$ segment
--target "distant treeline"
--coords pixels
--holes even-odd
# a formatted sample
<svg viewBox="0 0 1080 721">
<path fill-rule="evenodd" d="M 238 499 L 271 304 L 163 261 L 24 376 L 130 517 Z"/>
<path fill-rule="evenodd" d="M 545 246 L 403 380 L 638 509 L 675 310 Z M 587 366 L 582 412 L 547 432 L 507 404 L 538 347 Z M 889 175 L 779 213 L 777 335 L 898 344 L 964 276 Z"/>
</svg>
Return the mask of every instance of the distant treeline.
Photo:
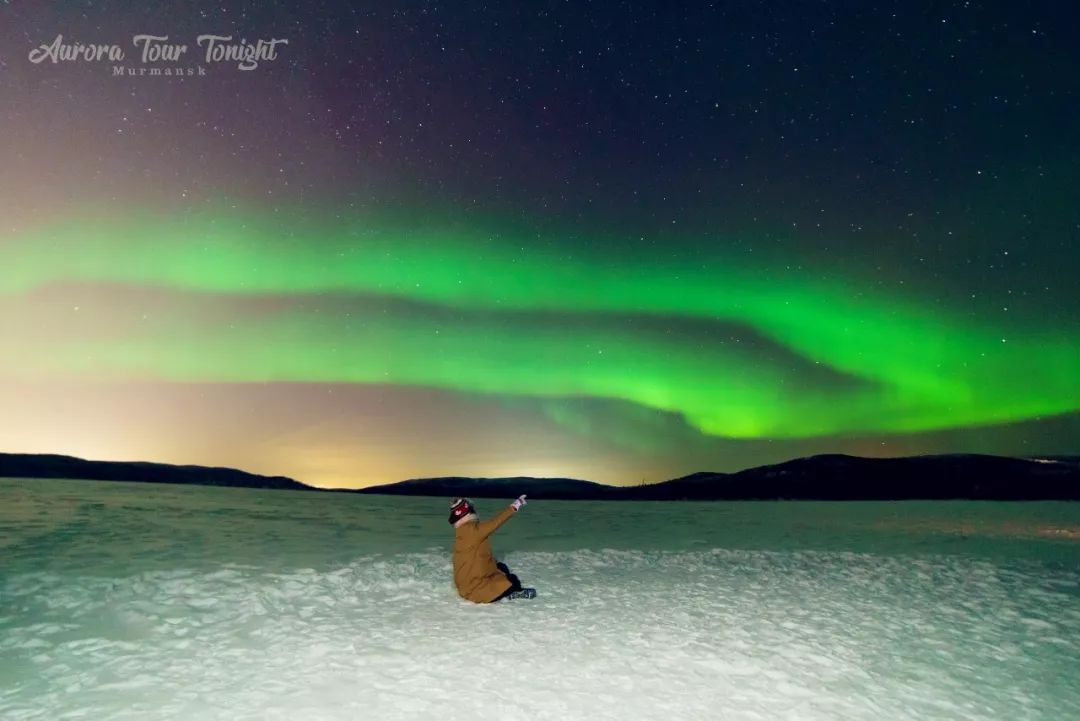
<svg viewBox="0 0 1080 721">
<path fill-rule="evenodd" d="M 593 500 L 896 500 L 933 499 L 1038 500 L 1080 500 L 1080 458 L 1024 459 L 983 455 L 948 455 L 877 459 L 838 455 L 820 455 L 728 474 L 703 472 L 659 483 L 624 488 L 570 479 L 540 479 L 520 478 L 498 479 L 446 478 L 421 479 L 362 489 L 362 493 L 488 497 L 511 497 L 523 491 L 538 499 Z"/>
<path fill-rule="evenodd" d="M 944 455 L 878 459 L 839 455 L 820 455 L 728 474 L 703 472 L 659 483 L 624 488 L 575 479 L 518 477 L 497 479 L 456 477 L 419 479 L 343 492 L 420 496 L 467 496 L 479 498 L 510 498 L 524 492 L 536 500 L 906 500 L 924 499 L 1029 500 L 1080 500 L 1080 457 L 1057 457 L 1029 459 L 979 455 Z M 0 477 L 29 478 L 60 478 L 315 491 L 320 490 L 286 477 L 267 477 L 232 469 L 150 463 L 89 461 L 65 456 L 0 454 Z"/>
<path fill-rule="evenodd" d="M 137 462 L 90 461 L 67 456 L 54 455 L 0 454 L 0 477 L 17 478 L 46 478 L 138 482 L 297 490 L 318 490 L 292 479 L 278 476 L 268 477 L 228 468 Z"/>
</svg>

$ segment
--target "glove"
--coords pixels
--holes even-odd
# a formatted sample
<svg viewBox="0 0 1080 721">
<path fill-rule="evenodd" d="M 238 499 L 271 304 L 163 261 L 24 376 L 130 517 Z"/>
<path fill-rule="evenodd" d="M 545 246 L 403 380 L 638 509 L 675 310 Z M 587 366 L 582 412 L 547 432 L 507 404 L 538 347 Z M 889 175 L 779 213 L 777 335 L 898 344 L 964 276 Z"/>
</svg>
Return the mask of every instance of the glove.
<svg viewBox="0 0 1080 721">
<path fill-rule="evenodd" d="M 513 509 L 517 512 L 523 506 L 527 503 L 525 494 L 522 494 L 510 504 Z"/>
</svg>

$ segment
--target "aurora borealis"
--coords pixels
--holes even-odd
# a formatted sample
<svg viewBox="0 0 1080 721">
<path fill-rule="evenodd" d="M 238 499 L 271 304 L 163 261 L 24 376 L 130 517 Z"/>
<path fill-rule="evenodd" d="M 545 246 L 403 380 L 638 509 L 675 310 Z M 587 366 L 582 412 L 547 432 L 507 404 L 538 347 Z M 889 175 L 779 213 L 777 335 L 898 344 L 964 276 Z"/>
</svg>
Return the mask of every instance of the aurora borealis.
<svg viewBox="0 0 1080 721">
<path fill-rule="evenodd" d="M 1080 427 L 1080 213 L 1074 128 L 1076 52 L 1055 9 L 1034 18 L 964 2 L 936 14 L 906 9 L 695 10 L 682 17 L 654 8 L 451 9 L 423 3 L 384 8 L 326 3 L 120 13 L 123 3 L 88 3 L 86 12 L 11 9 L 3 40 L 4 222 L 0 244 L 0 389 L 10 401 L 0 450 L 229 465 L 325 485 L 364 485 L 426 475 L 560 475 L 623 484 L 778 461 L 816 451 L 893 455 L 924 452 L 1075 453 Z M 25 54 L 59 32 L 91 42 L 114 42 L 150 26 L 185 36 L 212 30 L 291 38 L 278 63 L 248 73 L 221 69 L 199 80 L 110 77 L 106 68 L 30 65 Z"/>
</svg>

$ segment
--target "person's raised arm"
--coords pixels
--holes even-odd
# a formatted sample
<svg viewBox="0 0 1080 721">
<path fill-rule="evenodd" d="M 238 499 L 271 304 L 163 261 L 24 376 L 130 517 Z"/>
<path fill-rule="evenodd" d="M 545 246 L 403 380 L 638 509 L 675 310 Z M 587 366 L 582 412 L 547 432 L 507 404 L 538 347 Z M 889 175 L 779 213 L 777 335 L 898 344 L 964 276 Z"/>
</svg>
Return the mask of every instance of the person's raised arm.
<svg viewBox="0 0 1080 721">
<path fill-rule="evenodd" d="M 478 523 L 478 530 L 481 538 L 486 538 L 496 531 L 500 527 L 522 507 L 526 504 L 526 496 L 523 494 L 516 499 L 504 510 L 490 519 Z"/>
</svg>

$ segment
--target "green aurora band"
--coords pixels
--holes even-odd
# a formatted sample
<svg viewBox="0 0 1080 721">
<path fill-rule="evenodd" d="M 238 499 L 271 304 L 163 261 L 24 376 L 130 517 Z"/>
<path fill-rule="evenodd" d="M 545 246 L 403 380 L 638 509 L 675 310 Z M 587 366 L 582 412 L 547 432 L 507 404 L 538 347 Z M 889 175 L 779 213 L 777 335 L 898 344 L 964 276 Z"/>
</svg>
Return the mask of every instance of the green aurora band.
<svg viewBox="0 0 1080 721">
<path fill-rule="evenodd" d="M 627 245 L 624 254 L 538 239 L 535 233 L 513 237 L 398 218 L 328 215 L 318 222 L 233 214 L 65 223 L 18 234 L 0 245 L 0 320 L 11 329 L 0 348 L 0 372 L 15 376 L 133 378 L 196 381 L 346 382 L 433 386 L 466 392 L 553 398 L 582 396 L 625 400 L 649 408 L 679 414 L 703 434 L 740 438 L 797 438 L 868 432 L 911 432 L 1026 420 L 1080 409 L 1080 338 L 1025 317 L 1006 329 L 925 302 L 810 273 L 779 272 L 689 250 L 657 252 Z M 92 297 L 74 321 L 67 299 Z M 153 308 L 153 323 L 139 322 L 148 304 Z"/>
</svg>

